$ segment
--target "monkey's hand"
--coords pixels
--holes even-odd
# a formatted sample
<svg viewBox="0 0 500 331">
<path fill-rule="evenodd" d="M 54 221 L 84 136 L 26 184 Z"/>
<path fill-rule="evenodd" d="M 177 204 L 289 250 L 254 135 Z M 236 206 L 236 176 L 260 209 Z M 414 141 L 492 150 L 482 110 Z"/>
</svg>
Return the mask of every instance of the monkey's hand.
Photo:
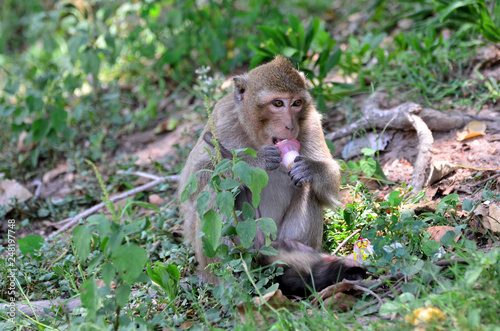
<svg viewBox="0 0 500 331">
<path fill-rule="evenodd" d="M 274 170 L 278 168 L 279 167 L 282 160 L 281 156 L 281 152 L 277 146 L 273 145 L 265 145 L 260 149 L 258 153 L 258 157 L 264 160 L 264 169 L 267 170 Z"/>
<path fill-rule="evenodd" d="M 292 181 L 295 186 L 300 187 L 308 183 L 311 183 L 313 178 L 313 174 L 309 166 L 306 158 L 299 156 L 297 156 L 294 161 L 294 163 L 288 173 Z"/>
</svg>

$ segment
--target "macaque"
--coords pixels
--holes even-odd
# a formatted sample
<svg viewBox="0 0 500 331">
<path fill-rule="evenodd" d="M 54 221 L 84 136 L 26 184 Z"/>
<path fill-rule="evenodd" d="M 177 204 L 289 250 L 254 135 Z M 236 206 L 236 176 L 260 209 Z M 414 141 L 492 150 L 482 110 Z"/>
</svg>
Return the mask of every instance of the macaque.
<svg viewBox="0 0 500 331">
<path fill-rule="evenodd" d="M 333 159 L 325 141 L 321 123 L 321 116 L 315 108 L 313 100 L 307 88 L 304 74 L 296 70 L 285 57 L 277 56 L 274 60 L 233 79 L 233 93 L 225 96 L 215 106 L 211 116 L 223 157 L 231 157 L 231 149 L 252 148 L 258 153 L 256 158 L 246 155 L 242 159 L 252 167 L 264 168 L 270 180 L 261 193 L 261 201 L 256 211 L 256 216 L 273 218 L 277 226 L 277 237 L 273 245 L 281 254 L 277 256 L 260 256 L 258 260 L 264 265 L 279 260 L 287 264 L 286 269 L 280 280 L 280 287 L 285 293 L 305 295 L 310 287 L 318 291 L 345 278 L 356 279 L 364 277 L 366 271 L 360 264 L 340 258 L 333 261 L 326 260 L 317 252 L 321 248 L 323 229 L 323 208 L 336 206 L 340 179 L 339 166 Z M 198 175 L 198 190 L 179 207 L 184 221 L 184 231 L 186 240 L 194 249 L 202 280 L 217 283 L 216 277 L 204 268 L 214 261 L 204 255 L 201 238 L 196 238 L 200 232 L 200 222 L 196 207 L 197 197 L 200 192 L 207 189 L 209 175 L 205 171 Z M 214 169 L 206 147 L 215 155 L 210 124 L 207 124 L 186 162 L 179 181 L 179 194 L 183 190 L 189 177 L 200 169 Z M 276 144 L 284 139 L 296 139 L 301 143 L 300 153 L 289 170 L 282 165 L 281 153 Z M 254 247 L 258 249 L 266 242 L 260 230 L 254 240 Z M 237 208 L 250 198 L 243 190 L 236 198 Z"/>
</svg>

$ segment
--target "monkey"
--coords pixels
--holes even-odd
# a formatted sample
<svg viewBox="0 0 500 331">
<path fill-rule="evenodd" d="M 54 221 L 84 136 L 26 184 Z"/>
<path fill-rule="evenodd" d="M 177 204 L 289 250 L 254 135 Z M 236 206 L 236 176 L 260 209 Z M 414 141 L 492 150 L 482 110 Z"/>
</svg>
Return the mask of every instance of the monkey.
<svg viewBox="0 0 500 331">
<path fill-rule="evenodd" d="M 251 147 L 257 152 L 257 157 L 243 155 L 243 160 L 251 166 L 263 169 L 268 173 L 269 182 L 261 191 L 261 201 L 256 211 L 256 216 L 274 219 L 277 227 L 277 236 L 273 244 L 280 254 L 274 257 L 259 256 L 260 264 L 270 264 L 278 260 L 283 262 L 287 269 L 280 279 L 280 287 L 288 293 L 307 293 L 312 286 L 317 290 L 342 280 L 344 276 L 355 277 L 349 274 L 348 269 L 364 278 L 366 270 L 359 264 L 347 262 L 343 259 L 325 261 L 318 252 L 322 243 L 323 221 L 323 208 L 338 205 L 337 195 L 339 190 L 340 176 L 339 166 L 332 156 L 325 142 L 321 121 L 321 114 L 316 110 L 303 73 L 295 69 L 289 60 L 282 56 L 277 56 L 271 62 L 258 66 L 247 73 L 233 78 L 233 93 L 225 96 L 217 102 L 211 115 L 216 137 L 224 157 L 232 158 L 230 150 Z M 214 261 L 204 255 L 201 238 L 197 238 L 200 232 L 200 220 L 196 211 L 197 195 L 206 188 L 210 177 L 205 171 L 197 174 L 198 190 L 180 205 L 180 213 L 184 220 L 185 239 L 194 249 L 201 279 L 216 284 L 218 279 L 204 268 Z M 212 126 L 208 123 L 187 159 L 180 176 L 178 190 L 182 192 L 190 176 L 201 169 L 214 169 L 208 150 L 215 154 L 211 138 L 214 134 Z M 302 147 L 289 170 L 281 163 L 281 153 L 276 144 L 285 139 L 297 139 Z M 265 239 L 259 229 L 253 244 L 257 250 L 264 245 Z M 249 199 L 243 188 L 235 202 L 236 209 Z"/>
</svg>

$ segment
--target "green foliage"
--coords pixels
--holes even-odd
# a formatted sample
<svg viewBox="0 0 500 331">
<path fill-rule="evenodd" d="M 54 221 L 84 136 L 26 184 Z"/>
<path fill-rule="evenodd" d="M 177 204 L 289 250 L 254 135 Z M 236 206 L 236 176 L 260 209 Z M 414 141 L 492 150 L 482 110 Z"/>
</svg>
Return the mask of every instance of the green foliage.
<svg viewBox="0 0 500 331">
<path fill-rule="evenodd" d="M 255 219 L 254 209 L 259 206 L 261 190 L 267 185 L 268 179 L 267 173 L 262 169 L 250 167 L 239 155 L 249 155 L 254 158 L 257 154 L 251 149 L 233 150 L 233 160 L 223 159 L 216 163 L 214 170 L 200 170 L 211 174 L 208 184 L 210 189 L 200 192 L 197 199 L 197 209 L 201 222 L 201 236 L 204 254 L 211 258 L 217 257 L 215 267 L 211 269 L 217 276 L 231 283 L 235 282 L 233 273 L 247 272 L 249 282 L 245 284 L 238 284 L 248 291 L 261 293 L 268 281 L 259 270 L 250 273 L 248 267 L 251 263 L 251 258 L 258 253 L 253 244 L 259 227 L 266 239 L 266 243 L 260 252 L 264 254 L 275 254 L 275 250 L 270 246 L 271 238 L 276 236 L 277 229 L 273 220 L 268 218 Z M 190 177 L 181 195 L 181 201 L 187 200 L 189 196 L 198 190 L 198 186 L 196 178 L 199 171 Z M 250 190 L 252 198 L 251 205 L 245 202 L 241 211 L 235 209 L 235 199 L 238 194 L 242 194 L 242 186 Z M 222 264 L 231 266 L 231 271 L 218 267 Z M 237 297 L 246 296 L 249 292 L 242 291 Z M 257 286 L 254 281 L 258 274 L 260 280 Z M 214 197 L 214 204 L 210 203 Z"/>
<path fill-rule="evenodd" d="M 280 27 L 258 26 L 263 37 L 260 45 L 249 43 L 250 48 L 256 53 L 252 59 L 251 64 L 251 68 L 264 61 L 266 62 L 272 60 L 276 55 L 280 54 L 289 58 L 295 66 L 305 73 L 307 78 L 313 86 L 311 91 L 315 97 L 318 109 L 324 111 L 326 107 L 326 99 L 333 100 L 337 98 L 336 95 L 345 95 L 346 92 L 355 88 L 346 84 L 324 81 L 328 73 L 339 63 L 342 53 L 339 47 L 335 48 L 336 42 L 325 30 L 324 23 L 317 18 L 314 18 L 306 29 L 294 15 L 289 15 L 289 27 L 285 28 Z"/>
<path fill-rule="evenodd" d="M 383 171 L 378 161 L 376 161 L 373 157 L 376 151 L 370 148 L 362 148 L 363 157 L 359 161 L 355 161 L 349 160 L 346 164 L 343 160 L 339 160 L 340 167 L 343 170 L 341 178 L 341 183 L 345 184 L 348 182 L 355 183 L 359 178 L 363 178 L 374 179 L 380 182 L 385 183 L 393 183 L 388 180 Z"/>
</svg>

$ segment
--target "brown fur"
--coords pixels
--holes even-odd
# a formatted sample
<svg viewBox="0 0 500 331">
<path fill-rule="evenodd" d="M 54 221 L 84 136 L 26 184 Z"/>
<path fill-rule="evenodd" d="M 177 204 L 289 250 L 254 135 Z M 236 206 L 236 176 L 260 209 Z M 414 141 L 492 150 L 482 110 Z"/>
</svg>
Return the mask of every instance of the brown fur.
<svg viewBox="0 0 500 331">
<path fill-rule="evenodd" d="M 296 70 L 284 57 L 278 56 L 271 62 L 258 67 L 243 76 L 239 76 L 234 79 L 234 93 L 223 98 L 217 103 L 212 114 L 218 140 L 227 150 L 250 147 L 257 151 L 257 159 L 245 155 L 244 159 L 250 166 L 265 169 L 269 177 L 269 184 L 263 189 L 259 209 L 260 217 L 271 217 L 278 227 L 277 242 L 288 238 L 306 245 L 317 251 L 321 246 L 323 227 L 322 207 L 330 207 L 337 203 L 336 197 L 339 187 L 339 167 L 332 157 L 324 139 L 321 122 L 321 116 L 314 106 L 303 75 Z M 297 138 L 301 145 L 300 154 L 313 177 L 308 186 L 298 187 L 293 184 L 285 167 L 281 165 L 275 171 L 266 169 L 265 149 L 271 147 L 273 137 L 281 139 Z M 196 239 L 200 231 L 200 222 L 196 208 L 197 195 L 202 190 L 206 190 L 209 176 L 205 171 L 198 176 L 199 190 L 180 206 L 181 213 L 184 220 L 184 231 L 186 239 L 194 249 L 201 273 L 204 279 L 214 282 L 216 278 L 203 269 L 212 261 L 203 254 L 201 239 Z M 179 185 L 179 197 L 190 175 L 201 169 L 214 169 L 205 148 L 213 151 L 213 147 L 202 138 L 212 130 L 208 124 L 189 156 L 181 174 Z M 300 111 L 292 107 L 276 109 L 272 107 L 272 98 L 283 99 L 290 104 L 299 99 L 303 101 Z M 258 234 L 255 240 L 257 248 L 264 244 L 262 234 Z M 237 206 L 247 199 L 241 194 L 237 198 Z"/>
</svg>

